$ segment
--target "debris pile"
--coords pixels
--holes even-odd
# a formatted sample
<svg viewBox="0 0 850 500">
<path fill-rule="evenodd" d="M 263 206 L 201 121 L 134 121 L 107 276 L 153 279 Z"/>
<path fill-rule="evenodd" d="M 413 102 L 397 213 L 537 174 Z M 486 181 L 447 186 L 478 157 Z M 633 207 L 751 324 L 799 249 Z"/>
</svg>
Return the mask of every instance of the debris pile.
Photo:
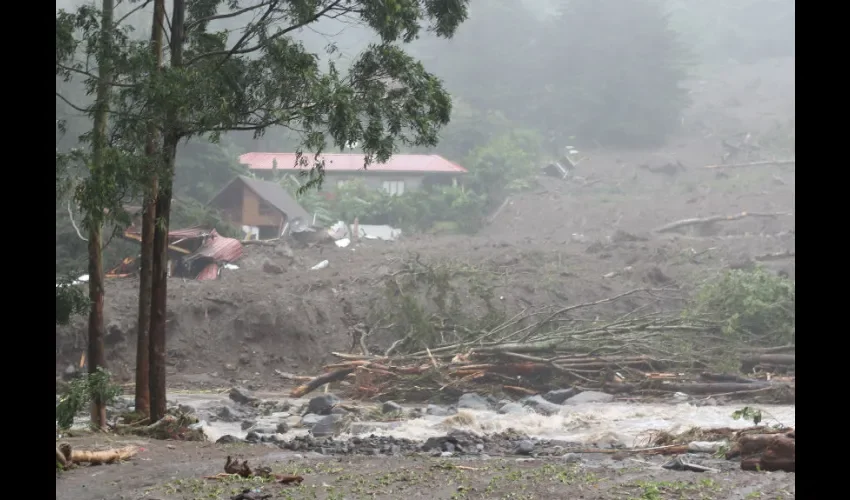
<svg viewBox="0 0 850 500">
<path fill-rule="evenodd" d="M 550 310 L 526 311 L 487 331 L 472 332 L 459 342 L 449 342 L 411 354 L 390 356 L 395 344 L 382 356 L 364 354 L 332 353 L 342 362 L 325 366 L 326 373 L 309 380 L 292 391 L 291 397 L 300 397 L 327 384 L 349 380 L 349 396 L 356 399 L 388 399 L 410 401 L 453 399 L 466 392 L 530 396 L 569 386 L 583 391 L 594 390 L 608 393 L 657 394 L 679 393 L 708 396 L 766 396 L 776 401 L 794 401 L 794 376 L 775 377 L 773 373 L 755 372 L 755 366 L 783 364 L 783 372 L 792 371 L 794 354 L 761 354 L 754 348 L 741 349 L 740 356 L 750 376 L 712 373 L 707 370 L 720 359 L 727 360 L 735 344 L 718 345 L 714 335 L 720 327 L 709 320 L 673 314 L 651 313 L 643 315 L 628 314 L 611 321 L 591 320 L 569 315 L 578 310 L 640 293 L 654 293 L 648 290 L 634 290 L 612 298 Z M 682 345 L 681 349 L 670 348 L 676 343 Z"/>
<path fill-rule="evenodd" d="M 207 229 L 198 227 L 170 231 L 168 235 L 169 242 L 168 249 L 169 257 L 173 264 L 170 270 L 170 276 L 201 280 L 209 280 L 218 278 L 221 267 L 238 260 L 242 256 L 243 248 L 241 241 L 237 239 L 225 237 L 217 233 L 215 229 Z M 141 242 L 140 230 L 132 225 L 123 234 L 124 239 L 132 241 Z M 128 275 L 125 269 L 112 270 L 121 275 Z M 125 258 L 125 263 L 130 263 Z"/>
<path fill-rule="evenodd" d="M 776 471 L 795 472 L 795 429 L 788 429 L 780 425 L 770 426 L 756 426 L 743 429 L 718 428 L 714 429 L 692 429 L 677 436 L 672 436 L 666 433 L 658 433 L 652 442 L 662 448 L 674 448 L 681 445 L 680 453 L 708 453 L 721 456 L 728 460 L 741 459 L 741 469 L 749 471 Z M 678 464 L 670 463 L 670 467 L 679 470 L 694 470 L 701 467 L 681 459 Z"/>
</svg>

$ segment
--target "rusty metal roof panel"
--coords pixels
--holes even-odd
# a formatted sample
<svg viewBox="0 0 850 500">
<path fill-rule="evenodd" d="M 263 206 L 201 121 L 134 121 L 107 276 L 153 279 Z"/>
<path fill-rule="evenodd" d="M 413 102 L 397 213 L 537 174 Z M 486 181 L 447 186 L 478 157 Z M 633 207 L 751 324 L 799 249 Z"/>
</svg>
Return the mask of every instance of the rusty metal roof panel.
<svg viewBox="0 0 850 500">
<path fill-rule="evenodd" d="M 210 235 L 204 244 L 194 254 L 209 258 L 217 262 L 232 262 L 237 260 L 243 255 L 243 244 L 237 239 L 220 236 L 215 230 L 212 230 Z"/>
<path fill-rule="evenodd" d="M 392 156 L 385 164 L 373 163 L 366 170 L 372 172 L 407 173 L 466 174 L 467 170 L 461 166 L 438 155 L 416 155 L 403 154 Z M 239 157 L 240 163 L 252 170 L 271 170 L 276 163 L 278 169 L 302 168 L 297 162 L 297 155 L 293 153 L 246 153 Z M 317 158 L 324 161 L 325 171 L 334 172 L 359 171 L 364 169 L 364 156 L 360 154 L 322 154 Z M 311 155 L 305 155 L 308 165 L 312 164 L 316 157 Z"/>
</svg>

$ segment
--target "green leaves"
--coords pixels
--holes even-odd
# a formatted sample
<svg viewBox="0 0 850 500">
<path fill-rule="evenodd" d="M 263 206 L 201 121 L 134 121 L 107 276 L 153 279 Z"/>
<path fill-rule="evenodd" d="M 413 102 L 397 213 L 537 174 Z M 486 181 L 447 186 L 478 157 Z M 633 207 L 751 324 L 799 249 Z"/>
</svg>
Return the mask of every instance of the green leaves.
<svg viewBox="0 0 850 500">
<path fill-rule="evenodd" d="M 87 311 L 89 304 L 89 300 L 81 287 L 76 282 L 74 275 L 69 274 L 58 279 L 56 283 L 56 325 L 63 325 L 69 323 L 72 316 L 79 314 L 83 314 Z"/>
<path fill-rule="evenodd" d="M 688 311 L 692 315 L 705 315 L 713 317 L 722 322 L 724 334 L 745 339 L 751 342 L 761 340 L 776 344 L 793 343 L 795 339 L 795 283 L 761 267 L 754 270 L 729 270 L 702 285 Z"/>
<path fill-rule="evenodd" d="M 73 380 L 67 392 L 56 407 L 56 416 L 59 429 L 67 429 L 72 426 L 75 415 L 81 411 L 93 398 L 107 405 L 121 395 L 122 391 L 121 387 L 112 383 L 110 373 L 99 366 L 94 374 L 86 374 Z"/>
<path fill-rule="evenodd" d="M 736 420 L 743 420 L 752 421 L 754 425 L 759 425 L 763 418 L 762 411 L 755 408 L 749 407 L 744 407 L 738 410 L 737 410 L 732 413 L 732 418 Z"/>
</svg>

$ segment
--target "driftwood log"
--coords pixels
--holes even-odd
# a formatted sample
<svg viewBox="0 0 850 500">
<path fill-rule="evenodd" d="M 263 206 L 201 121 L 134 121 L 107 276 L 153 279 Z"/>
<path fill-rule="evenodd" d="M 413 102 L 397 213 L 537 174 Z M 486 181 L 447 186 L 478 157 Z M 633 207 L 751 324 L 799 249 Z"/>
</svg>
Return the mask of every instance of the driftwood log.
<svg viewBox="0 0 850 500">
<path fill-rule="evenodd" d="M 780 166 L 795 165 L 796 160 L 773 160 L 771 161 L 760 161 L 741 163 L 719 164 L 707 165 L 702 168 L 713 169 L 739 168 L 765 166 Z"/>
<path fill-rule="evenodd" d="M 780 387 L 780 385 L 761 382 L 755 383 L 720 382 L 714 383 L 667 383 L 659 384 L 659 387 L 669 391 L 680 392 L 693 395 L 700 394 L 726 394 L 746 391 L 765 390 L 774 387 Z"/>
<path fill-rule="evenodd" d="M 763 218 L 774 218 L 785 215 L 790 215 L 787 213 L 766 213 L 742 212 L 742 213 L 724 216 L 720 215 L 703 218 L 694 218 L 679 220 L 665 225 L 655 229 L 655 232 L 662 233 L 676 231 L 685 227 L 694 226 L 709 226 L 719 222 L 734 221 L 752 217 Z"/>
<path fill-rule="evenodd" d="M 73 450 L 70 444 L 62 443 L 56 448 L 57 454 L 57 461 L 65 467 L 71 464 L 78 464 L 87 463 L 94 465 L 109 464 L 129 459 L 138 453 L 138 448 L 134 446 L 95 451 L 77 450 Z"/>
<path fill-rule="evenodd" d="M 330 372 L 314 378 L 307 383 L 297 387 L 290 392 L 290 397 L 301 397 L 326 384 L 342 380 L 350 374 L 355 372 L 358 367 L 354 366 Z"/>
<path fill-rule="evenodd" d="M 759 383 L 759 381 L 733 374 L 704 372 L 700 374 L 700 379 L 710 382 L 723 383 L 727 382 L 748 384 L 755 383 Z"/>
</svg>

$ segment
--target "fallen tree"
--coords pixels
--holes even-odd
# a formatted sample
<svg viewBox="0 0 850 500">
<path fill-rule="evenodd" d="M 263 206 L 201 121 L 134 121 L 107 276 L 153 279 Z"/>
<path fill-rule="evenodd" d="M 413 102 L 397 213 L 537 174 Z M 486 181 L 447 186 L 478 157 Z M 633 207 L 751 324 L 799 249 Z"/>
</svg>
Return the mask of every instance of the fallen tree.
<svg viewBox="0 0 850 500">
<path fill-rule="evenodd" d="M 655 229 L 656 233 L 666 233 L 680 230 L 687 227 L 696 227 L 700 229 L 701 234 L 713 234 L 715 231 L 714 226 L 718 223 L 722 222 L 735 221 L 747 218 L 775 218 L 790 214 L 783 212 L 769 213 L 742 212 L 738 214 L 728 215 L 720 215 L 702 218 L 692 218 L 675 221 Z"/>
<path fill-rule="evenodd" d="M 325 366 L 325 372 L 292 389 L 291 397 L 301 397 L 328 384 L 346 380 L 350 397 L 364 399 L 389 399 L 405 401 L 451 399 L 469 391 L 530 395 L 568 386 L 612 393 L 658 394 L 679 392 L 705 396 L 720 395 L 757 394 L 786 401 L 794 395 L 789 381 L 770 381 L 725 374 L 712 374 L 705 369 L 746 346 L 739 340 L 722 336 L 720 323 L 699 316 L 657 312 L 637 314 L 648 308 L 645 303 L 634 311 L 612 320 L 587 320 L 587 309 L 627 297 L 656 299 L 664 290 L 639 289 L 596 301 L 552 309 L 527 310 L 486 331 L 469 332 L 450 341 L 405 354 L 377 356 L 333 353 L 341 362 Z M 738 359 L 762 356 L 788 356 L 781 354 L 757 354 L 748 350 Z M 451 338 L 442 333 L 438 338 Z M 436 337 L 430 329 L 430 338 Z"/>
</svg>

